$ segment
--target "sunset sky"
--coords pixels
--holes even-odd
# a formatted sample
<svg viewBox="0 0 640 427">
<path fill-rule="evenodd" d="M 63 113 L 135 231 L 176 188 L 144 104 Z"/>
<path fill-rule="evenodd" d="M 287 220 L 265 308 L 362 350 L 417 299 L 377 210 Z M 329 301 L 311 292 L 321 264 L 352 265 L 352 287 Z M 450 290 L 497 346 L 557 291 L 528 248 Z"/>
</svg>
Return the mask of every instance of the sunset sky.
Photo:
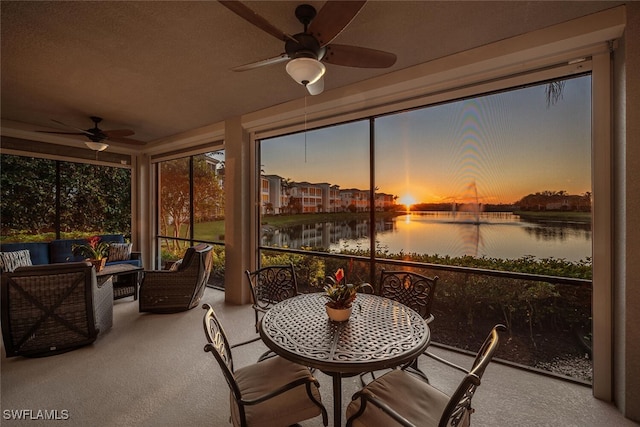
<svg viewBox="0 0 640 427">
<path fill-rule="evenodd" d="M 582 194 L 591 190 L 591 80 L 588 75 L 566 81 L 562 98 L 554 105 L 546 106 L 545 85 L 541 85 L 459 101 L 381 117 L 375 119 L 375 154 L 377 191 L 397 195 L 400 203 L 474 201 L 476 192 L 480 203 L 512 203 L 531 193 L 563 190 L 571 194 Z M 369 121 L 361 121 L 262 141 L 261 162 L 264 173 L 278 175 L 295 181 L 326 182 L 348 188 L 369 189 Z"/>
</svg>

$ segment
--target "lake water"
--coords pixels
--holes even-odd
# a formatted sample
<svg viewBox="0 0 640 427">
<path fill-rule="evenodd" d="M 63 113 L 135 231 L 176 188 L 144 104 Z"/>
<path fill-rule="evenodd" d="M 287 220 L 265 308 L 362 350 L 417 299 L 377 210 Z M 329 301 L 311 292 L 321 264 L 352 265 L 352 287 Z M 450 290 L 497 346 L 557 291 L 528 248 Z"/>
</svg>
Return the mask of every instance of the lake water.
<svg viewBox="0 0 640 427">
<path fill-rule="evenodd" d="M 456 257 L 467 255 L 478 257 L 516 259 L 526 256 L 533 256 L 539 259 L 552 257 L 569 261 L 585 260 L 592 256 L 592 232 L 589 224 L 559 222 L 538 223 L 521 220 L 519 216 L 509 213 L 421 212 L 415 212 L 376 223 L 376 249 L 390 253 L 415 253 Z M 292 248 L 311 247 L 328 249 L 335 253 L 345 249 L 369 249 L 368 221 L 353 221 L 348 222 L 331 222 L 291 227 L 285 230 L 263 230 L 262 246 L 284 246 Z"/>
</svg>

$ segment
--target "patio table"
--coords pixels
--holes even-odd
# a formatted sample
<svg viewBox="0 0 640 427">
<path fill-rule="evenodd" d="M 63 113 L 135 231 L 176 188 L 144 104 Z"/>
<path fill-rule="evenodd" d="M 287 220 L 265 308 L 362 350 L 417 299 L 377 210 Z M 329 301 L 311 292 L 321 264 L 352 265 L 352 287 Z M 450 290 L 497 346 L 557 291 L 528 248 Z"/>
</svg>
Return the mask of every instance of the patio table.
<svg viewBox="0 0 640 427">
<path fill-rule="evenodd" d="M 396 301 L 370 294 L 358 294 L 354 304 L 353 313 L 348 321 L 338 323 L 329 320 L 324 307 L 326 300 L 321 292 L 296 296 L 274 305 L 263 317 L 259 326 L 260 335 L 266 346 L 280 356 L 297 363 L 318 369 L 332 377 L 334 401 L 334 426 L 340 426 L 342 419 L 342 378 L 368 372 L 407 364 L 424 352 L 430 341 L 430 331 L 424 319 L 415 311 Z"/>
</svg>

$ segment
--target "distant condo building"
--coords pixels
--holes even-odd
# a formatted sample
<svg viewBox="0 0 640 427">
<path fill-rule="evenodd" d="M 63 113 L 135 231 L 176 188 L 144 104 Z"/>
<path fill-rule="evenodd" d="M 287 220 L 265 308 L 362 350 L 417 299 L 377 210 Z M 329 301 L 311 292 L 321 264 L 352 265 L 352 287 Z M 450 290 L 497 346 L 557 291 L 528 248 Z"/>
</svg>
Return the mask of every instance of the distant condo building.
<svg viewBox="0 0 640 427">
<path fill-rule="evenodd" d="M 353 188 L 347 189 L 340 189 L 339 185 L 325 183 L 294 182 L 276 175 L 261 175 L 261 214 L 287 214 L 310 213 L 359 212 L 365 212 L 369 210 L 370 200 L 370 191 Z M 382 211 L 394 209 L 396 197 L 390 194 L 382 193 L 375 193 L 375 211 Z"/>
</svg>

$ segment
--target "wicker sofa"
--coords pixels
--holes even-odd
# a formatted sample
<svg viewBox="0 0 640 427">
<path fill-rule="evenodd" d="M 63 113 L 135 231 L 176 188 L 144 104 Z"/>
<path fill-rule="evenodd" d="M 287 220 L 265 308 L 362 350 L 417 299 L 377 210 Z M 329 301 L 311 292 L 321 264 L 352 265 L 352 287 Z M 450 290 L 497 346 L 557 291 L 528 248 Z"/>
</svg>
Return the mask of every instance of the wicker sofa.
<svg viewBox="0 0 640 427">
<path fill-rule="evenodd" d="M 94 342 L 99 334 L 108 331 L 113 325 L 113 292 L 111 278 L 106 278 L 98 281 L 92 264 L 88 262 L 76 262 L 47 265 L 20 267 L 13 272 L 6 272 L 1 275 L 2 336 L 7 357 L 20 356 L 32 357 L 45 356 L 66 352 Z"/>
<path fill-rule="evenodd" d="M 33 265 L 54 265 L 64 263 L 84 261 L 84 256 L 73 254 L 73 245 L 87 243 L 86 239 L 61 239 L 48 242 L 34 242 L 6 243 L 0 244 L 0 270 L 4 272 L 14 270 L 8 267 L 6 258 L 11 259 L 11 267 Z M 120 244 L 120 251 L 115 251 L 120 257 L 114 258 L 110 255 L 106 262 L 106 266 L 121 264 L 127 264 L 137 267 L 142 267 L 142 260 L 140 252 L 131 251 L 131 245 L 125 245 L 123 234 L 107 234 L 99 236 L 101 240 L 113 244 Z M 136 299 L 137 295 L 136 290 L 139 276 L 137 272 L 130 274 L 121 274 L 113 278 L 114 298 L 117 299 L 132 296 Z M 28 255 L 23 252 L 28 250 Z"/>
<path fill-rule="evenodd" d="M 28 249 L 32 265 L 52 264 L 84 261 L 84 256 L 73 254 L 73 245 L 86 243 L 86 239 L 61 239 L 48 242 L 34 242 L 6 243 L 0 244 L 0 252 L 13 252 Z M 111 261 L 107 260 L 107 265 L 126 263 L 142 267 L 141 252 L 131 252 L 130 258 L 126 260 Z M 104 241 L 110 243 L 124 243 L 124 236 L 121 234 L 108 234 L 99 236 Z"/>
</svg>

